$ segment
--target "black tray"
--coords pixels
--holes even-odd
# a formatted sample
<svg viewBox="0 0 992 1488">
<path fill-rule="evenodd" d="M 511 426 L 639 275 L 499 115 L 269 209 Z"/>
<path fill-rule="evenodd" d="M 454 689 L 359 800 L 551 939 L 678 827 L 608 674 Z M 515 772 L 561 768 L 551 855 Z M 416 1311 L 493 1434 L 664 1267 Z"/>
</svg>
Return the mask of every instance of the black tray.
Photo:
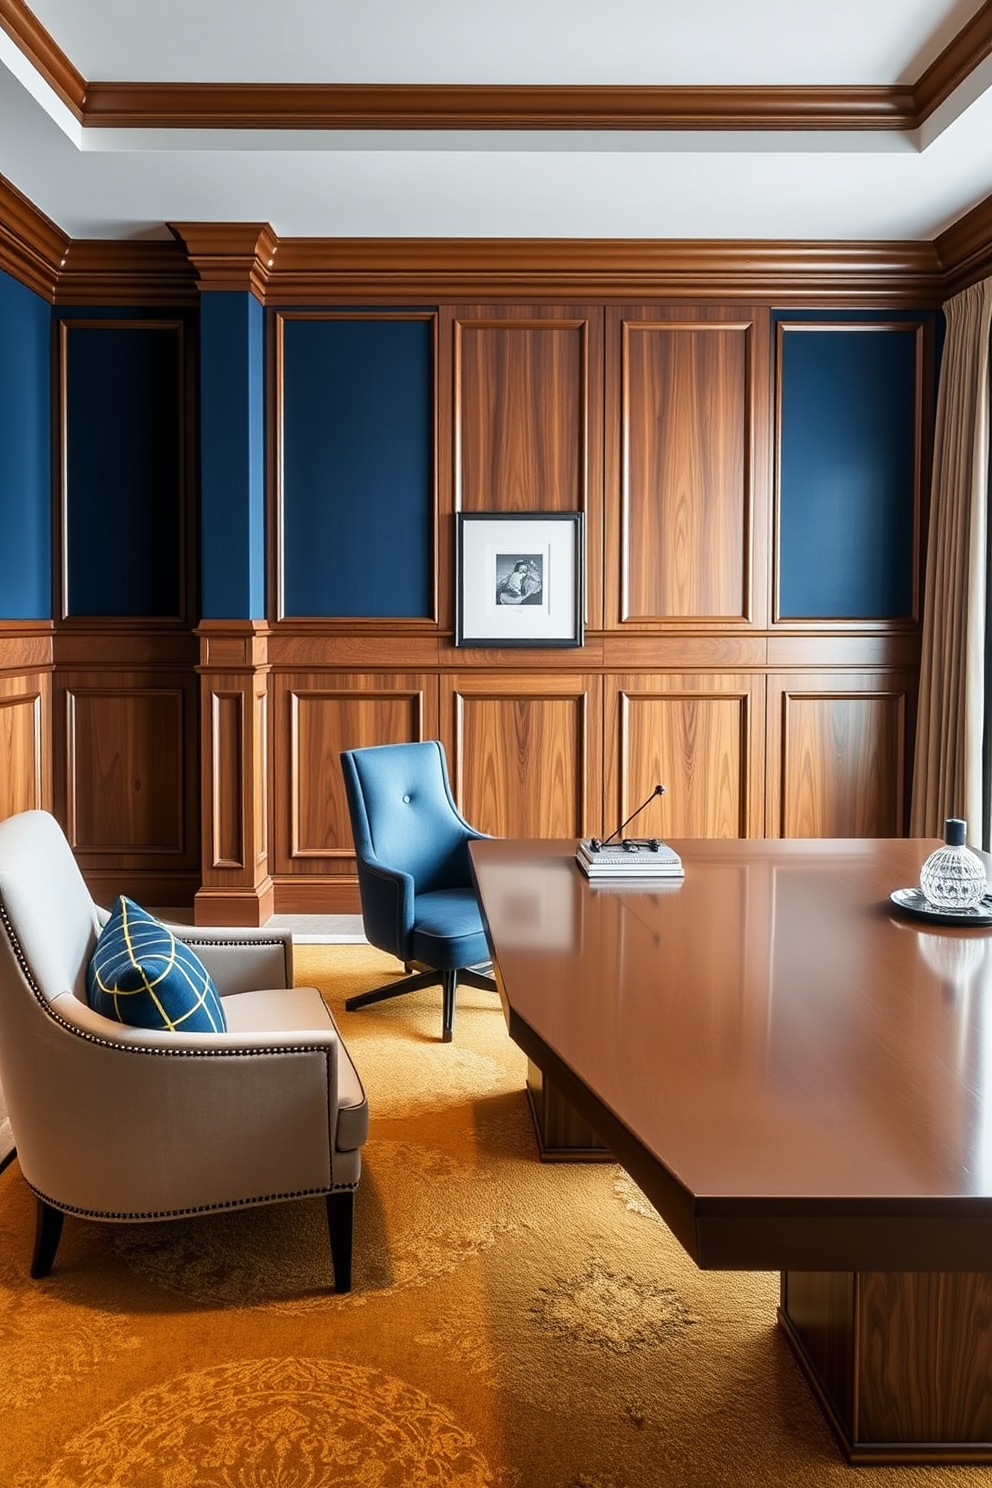
<svg viewBox="0 0 992 1488">
<path fill-rule="evenodd" d="M 936 924 L 979 927 L 992 926 L 992 896 L 986 895 L 977 907 L 960 911 L 952 911 L 932 906 L 919 887 L 895 889 L 890 895 L 890 902 L 902 912 L 916 918 Z"/>
</svg>

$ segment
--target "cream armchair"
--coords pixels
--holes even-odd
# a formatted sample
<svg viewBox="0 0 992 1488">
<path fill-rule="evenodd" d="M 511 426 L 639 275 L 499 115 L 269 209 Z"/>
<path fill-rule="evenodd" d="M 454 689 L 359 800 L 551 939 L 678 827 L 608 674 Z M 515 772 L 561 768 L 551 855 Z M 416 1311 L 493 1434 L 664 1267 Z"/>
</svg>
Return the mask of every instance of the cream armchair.
<svg viewBox="0 0 992 1488">
<path fill-rule="evenodd" d="M 291 937 L 262 930 L 217 931 L 172 926 L 208 967 L 221 995 L 228 1028 L 223 1034 L 134 1029 L 106 1019 L 87 1005 L 86 968 L 106 913 L 93 903 L 66 839 L 53 816 L 34 810 L 0 821 L 0 1079 L 21 1172 L 38 1199 L 32 1276 L 46 1276 L 53 1265 L 65 1214 L 123 1223 L 165 1219 L 318 1195 L 325 1195 L 334 1281 L 338 1292 L 350 1289 L 354 1198 L 369 1124 L 362 1082 L 317 989 L 293 987 Z"/>
</svg>

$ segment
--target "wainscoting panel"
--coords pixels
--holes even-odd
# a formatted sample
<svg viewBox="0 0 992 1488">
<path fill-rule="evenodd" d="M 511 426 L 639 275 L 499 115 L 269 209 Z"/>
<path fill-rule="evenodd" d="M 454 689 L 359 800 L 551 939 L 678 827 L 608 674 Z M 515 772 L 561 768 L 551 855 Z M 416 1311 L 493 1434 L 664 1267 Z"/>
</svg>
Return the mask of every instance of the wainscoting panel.
<svg viewBox="0 0 992 1488">
<path fill-rule="evenodd" d="M 130 685 L 123 675 L 116 685 L 106 677 L 98 687 L 69 682 L 66 686 L 66 736 L 69 834 L 74 848 L 82 854 L 182 855 L 186 850 L 184 809 L 183 746 L 186 723 L 186 699 L 183 687 Z"/>
<path fill-rule="evenodd" d="M 244 795 L 243 765 L 246 753 L 245 720 L 245 695 L 242 689 L 223 690 L 215 687 L 210 694 L 211 728 L 210 791 L 212 802 L 210 862 L 213 869 L 242 868 L 246 867 L 246 826 L 243 809 Z"/>
<path fill-rule="evenodd" d="M 601 678 L 504 673 L 496 676 L 461 674 L 444 680 L 443 717 L 449 740 L 449 760 L 455 797 L 470 824 L 493 835 L 532 837 L 581 836 L 598 829 L 602 797 L 601 748 L 602 727 Z"/>
<path fill-rule="evenodd" d="M 906 724 L 915 700 L 915 679 L 899 674 L 809 674 L 769 677 L 768 719 L 768 835 L 787 837 L 883 837 L 904 835 L 906 824 L 909 737 Z"/>
<path fill-rule="evenodd" d="M 619 366 L 606 388 L 618 411 L 606 424 L 613 438 L 607 453 L 608 547 L 620 570 L 608 573 L 608 615 L 623 624 L 653 625 L 692 622 L 749 623 L 764 612 L 766 566 L 754 566 L 756 504 L 763 537 L 768 503 L 764 422 L 768 334 L 766 312 L 705 314 L 658 307 L 608 311 L 608 345 Z"/>
<path fill-rule="evenodd" d="M 26 684 L 24 679 L 0 678 L 0 757 L 4 761 L 0 774 L 0 820 L 25 810 L 51 809 L 50 772 L 48 768 L 48 729 L 50 725 L 50 684 L 47 676 Z"/>
<path fill-rule="evenodd" d="M 274 873 L 281 875 L 354 875 L 353 844 L 339 756 L 344 749 L 391 743 L 410 742 L 436 736 L 437 679 L 411 674 L 293 674 L 274 677 L 274 743 L 273 754 L 275 817 Z"/>
<path fill-rule="evenodd" d="M 761 676 L 705 674 L 644 674 L 616 677 L 607 696 L 606 800 L 607 816 L 601 827 L 608 833 L 621 824 L 660 782 L 666 786 L 665 797 L 652 803 L 629 827 L 634 836 L 738 837 L 760 835 L 763 816 L 764 680 Z"/>
</svg>

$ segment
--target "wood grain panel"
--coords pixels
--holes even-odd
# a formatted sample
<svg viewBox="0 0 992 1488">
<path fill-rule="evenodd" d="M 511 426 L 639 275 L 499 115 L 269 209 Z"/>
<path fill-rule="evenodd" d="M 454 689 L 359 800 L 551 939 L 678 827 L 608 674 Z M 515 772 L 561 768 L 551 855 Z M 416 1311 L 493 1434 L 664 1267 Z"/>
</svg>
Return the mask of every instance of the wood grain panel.
<svg viewBox="0 0 992 1488">
<path fill-rule="evenodd" d="M 787 837 L 885 837 L 902 835 L 905 829 L 906 728 L 907 704 L 911 679 L 895 676 L 831 677 L 811 676 L 769 680 L 769 835 Z"/>
<path fill-rule="evenodd" d="M 211 696 L 211 764 L 212 834 L 211 863 L 214 868 L 241 868 L 245 866 L 245 840 L 243 802 L 243 763 L 245 751 L 244 726 L 244 694 L 239 690 L 227 692 L 214 691 Z"/>
<path fill-rule="evenodd" d="M 633 836 L 735 837 L 747 836 L 761 820 L 760 774 L 754 771 L 753 762 L 762 760 L 763 679 L 740 676 L 650 676 L 618 678 L 616 696 L 608 705 L 609 737 L 614 743 L 608 748 L 606 832 L 619 825 L 648 797 L 658 781 L 667 787 L 664 799 L 651 805 L 631 826 Z"/>
<path fill-rule="evenodd" d="M 381 744 L 417 741 L 435 735 L 437 712 L 436 681 L 404 674 L 382 675 L 296 674 L 276 677 L 274 695 L 276 738 L 283 741 L 273 760 L 275 803 L 275 871 L 282 874 L 340 874 L 354 871 L 353 843 L 339 757 L 341 750 Z"/>
<path fill-rule="evenodd" d="M 749 608 L 749 549 L 752 497 L 749 323 L 711 324 L 660 320 L 623 324 L 621 433 L 623 466 L 621 476 L 623 589 L 620 618 L 625 621 L 689 618 L 745 619 Z"/>
<path fill-rule="evenodd" d="M 48 806 L 44 784 L 43 761 L 46 752 L 43 733 L 45 725 L 42 703 L 42 691 L 0 692 L 0 758 L 4 761 L 0 773 L 0 820 L 22 811 Z"/>
<path fill-rule="evenodd" d="M 447 707 L 454 743 L 450 752 L 454 792 L 465 816 L 478 829 L 498 836 L 543 837 L 588 835 L 591 813 L 598 818 L 600 797 L 600 687 L 598 679 L 505 674 L 497 678 L 472 678 L 463 674 L 449 683 Z"/>
<path fill-rule="evenodd" d="M 252 621 L 204 622 L 199 629 L 201 653 L 201 772 L 203 799 L 201 834 L 201 885 L 194 899 L 197 925 L 262 925 L 273 911 L 274 893 L 268 858 L 269 768 L 267 691 L 271 676 L 266 653 L 268 634 L 265 625 Z"/>
<path fill-rule="evenodd" d="M 177 855 L 185 853 L 184 739 L 187 726 L 185 693 L 181 687 L 124 686 L 70 686 L 67 693 L 67 821 L 72 847 L 84 853 L 103 853 Z"/>
<path fill-rule="evenodd" d="M 780 1321 L 846 1455 L 852 1463 L 988 1462 L 992 1430 L 992 1401 L 987 1386 L 992 1360 L 992 1279 L 986 1273 L 902 1272 L 815 1273 L 790 1272 L 783 1276 Z"/>
<path fill-rule="evenodd" d="M 988 1443 L 992 1438 L 992 1397 L 987 1386 L 992 1366 L 992 1276 L 972 1273 L 929 1273 L 911 1274 L 870 1272 L 859 1274 L 860 1304 L 859 1308 L 860 1384 L 859 1439 L 863 1442 L 929 1442 Z"/>
<path fill-rule="evenodd" d="M 584 319 L 554 320 L 533 317 L 510 322 L 496 318 L 457 322 L 456 357 L 456 397 L 457 505 L 464 511 L 584 510 L 587 484 L 588 331 Z"/>
</svg>

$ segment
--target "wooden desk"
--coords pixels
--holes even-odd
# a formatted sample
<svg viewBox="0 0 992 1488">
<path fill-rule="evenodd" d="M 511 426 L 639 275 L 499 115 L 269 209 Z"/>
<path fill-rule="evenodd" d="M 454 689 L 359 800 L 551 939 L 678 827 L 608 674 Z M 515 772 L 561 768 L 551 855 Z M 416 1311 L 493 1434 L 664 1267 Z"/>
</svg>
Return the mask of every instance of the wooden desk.
<svg viewBox="0 0 992 1488">
<path fill-rule="evenodd" d="M 509 1031 L 551 1088 L 563 1095 L 651 1199 L 688 1253 L 704 1268 L 781 1270 L 780 1320 L 851 1462 L 992 1462 L 992 930 L 959 931 L 899 918 L 888 907 L 890 889 L 915 884 L 933 841 L 763 841 L 672 841 L 686 864 L 685 882 L 627 887 L 590 885 L 574 863 L 574 842 L 478 841 L 471 852 Z"/>
</svg>

